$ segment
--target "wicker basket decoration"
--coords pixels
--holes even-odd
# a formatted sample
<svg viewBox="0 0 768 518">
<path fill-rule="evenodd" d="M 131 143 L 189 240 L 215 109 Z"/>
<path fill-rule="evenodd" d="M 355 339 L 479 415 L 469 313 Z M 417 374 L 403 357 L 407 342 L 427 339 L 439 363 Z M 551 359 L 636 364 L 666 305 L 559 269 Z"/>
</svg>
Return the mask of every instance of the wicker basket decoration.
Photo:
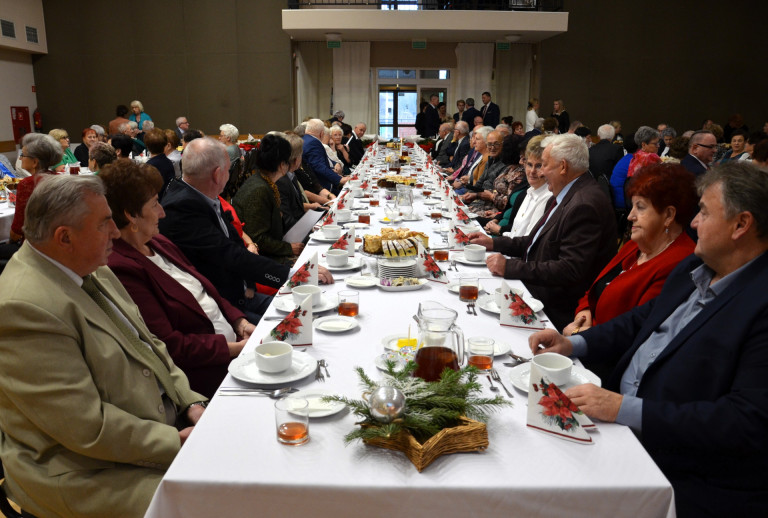
<svg viewBox="0 0 768 518">
<path fill-rule="evenodd" d="M 489 445 L 486 424 L 465 417 L 461 417 L 457 426 L 445 428 L 421 444 L 405 429 L 389 439 L 380 438 L 364 439 L 365 444 L 403 452 L 419 471 L 422 471 L 440 456 L 455 453 L 481 451 L 486 449 Z"/>
</svg>

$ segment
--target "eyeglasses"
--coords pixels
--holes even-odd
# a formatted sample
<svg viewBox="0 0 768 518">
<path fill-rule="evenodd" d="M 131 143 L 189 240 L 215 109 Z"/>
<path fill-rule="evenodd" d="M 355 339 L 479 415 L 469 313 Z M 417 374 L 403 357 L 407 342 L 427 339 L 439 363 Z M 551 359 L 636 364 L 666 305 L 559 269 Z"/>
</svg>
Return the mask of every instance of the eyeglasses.
<svg viewBox="0 0 768 518">
<path fill-rule="evenodd" d="M 698 146 L 703 147 L 709 149 L 713 149 L 717 147 L 717 145 L 716 144 L 712 145 L 696 144 Z"/>
<path fill-rule="evenodd" d="M 489 148 L 498 148 L 502 147 L 502 143 L 498 142 L 489 142 L 485 145 Z"/>
</svg>

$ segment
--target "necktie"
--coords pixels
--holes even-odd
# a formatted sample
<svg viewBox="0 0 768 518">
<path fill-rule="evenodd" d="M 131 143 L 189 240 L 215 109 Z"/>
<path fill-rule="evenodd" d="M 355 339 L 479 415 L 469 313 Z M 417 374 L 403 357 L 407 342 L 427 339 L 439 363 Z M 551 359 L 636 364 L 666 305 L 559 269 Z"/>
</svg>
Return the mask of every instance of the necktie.
<svg viewBox="0 0 768 518">
<path fill-rule="evenodd" d="M 181 406 L 180 401 L 168 369 L 156 354 L 133 333 L 114 311 L 96 284 L 91 275 L 89 275 L 83 278 L 83 289 L 106 314 L 121 332 L 139 355 L 145 360 L 152 370 L 168 396 L 180 409 Z"/>
<path fill-rule="evenodd" d="M 528 255 L 533 246 L 537 239 L 537 235 L 542 228 L 546 223 L 550 215 L 557 205 L 557 199 L 553 196 L 548 203 L 547 209 L 542 217 L 538 222 L 529 235 L 532 236 L 531 241 L 523 257 L 523 260 L 527 261 Z"/>
</svg>

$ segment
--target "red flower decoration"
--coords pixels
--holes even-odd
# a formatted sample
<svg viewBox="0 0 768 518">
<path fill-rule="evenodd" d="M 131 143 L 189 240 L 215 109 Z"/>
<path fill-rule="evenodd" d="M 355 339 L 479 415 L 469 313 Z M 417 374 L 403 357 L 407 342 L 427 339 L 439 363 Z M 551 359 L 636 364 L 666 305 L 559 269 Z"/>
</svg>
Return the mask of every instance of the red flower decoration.
<svg viewBox="0 0 768 518">
<path fill-rule="evenodd" d="M 308 281 L 310 277 L 310 264 L 311 263 L 307 262 L 298 269 L 291 278 L 288 284 L 291 288 L 295 286 L 299 285 Z"/>
<path fill-rule="evenodd" d="M 469 220 L 468 216 L 467 215 L 461 208 L 457 207 L 457 212 L 456 214 L 458 219 L 463 222 L 468 222 Z"/>
<path fill-rule="evenodd" d="M 301 308 L 296 308 L 287 315 L 270 333 L 271 336 L 281 341 L 282 341 L 291 336 L 299 334 L 301 331 L 302 324 L 300 318 L 298 318 L 299 310 Z"/>
<path fill-rule="evenodd" d="M 544 408 L 542 415 L 565 431 L 571 431 L 580 426 L 574 415 L 582 413 L 574 403 L 554 384 L 548 384 L 542 379 L 539 385 L 542 391 L 542 396 L 537 403 Z M 533 388 L 538 392 L 536 383 Z"/>
<path fill-rule="evenodd" d="M 468 236 L 459 228 L 454 228 L 453 231 L 455 235 L 454 237 L 456 242 L 457 243 L 461 244 L 465 244 L 469 242 Z"/>
<path fill-rule="evenodd" d="M 346 250 L 348 247 L 348 235 L 346 232 L 342 237 L 337 240 L 331 247 L 331 249 L 341 249 Z"/>
<path fill-rule="evenodd" d="M 433 258 L 431 254 L 425 252 L 422 256 L 424 260 L 423 265 L 428 273 L 430 273 L 433 278 L 438 278 L 442 275 L 442 271 Z"/>
</svg>

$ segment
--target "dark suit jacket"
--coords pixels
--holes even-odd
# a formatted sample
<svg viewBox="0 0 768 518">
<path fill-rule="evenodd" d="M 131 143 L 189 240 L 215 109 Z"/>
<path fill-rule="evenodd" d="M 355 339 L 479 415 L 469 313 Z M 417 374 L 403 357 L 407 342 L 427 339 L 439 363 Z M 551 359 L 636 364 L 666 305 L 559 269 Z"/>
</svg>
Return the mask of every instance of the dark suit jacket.
<svg viewBox="0 0 768 518">
<path fill-rule="evenodd" d="M 469 144 L 469 137 L 467 134 L 457 146 L 451 162 L 450 166 L 454 171 L 460 167 L 463 159 L 468 154 L 470 149 Z"/>
<path fill-rule="evenodd" d="M 682 166 L 695 175 L 699 176 L 707 172 L 707 168 L 702 165 L 700 161 L 693 156 L 688 153 L 680 162 Z"/>
<path fill-rule="evenodd" d="M 257 282 L 277 289 L 288 279 L 289 267 L 269 259 L 249 252 L 232 224 L 225 218 L 228 236 L 223 232 L 213 208 L 203 199 L 203 195 L 181 180 L 173 180 L 170 185 L 162 202 L 166 215 L 159 223 L 161 233 L 170 239 L 184 254 L 198 271 L 211 281 L 223 297 L 236 306 L 244 296 L 244 281 L 250 286 Z"/>
<path fill-rule="evenodd" d="M 497 104 L 490 102 L 483 116 L 483 121 L 485 125 L 490 126 L 495 128 L 500 122 L 500 110 Z M 482 113 L 482 107 L 480 111 Z"/>
<path fill-rule="evenodd" d="M 438 133 L 441 122 L 439 114 L 436 108 L 430 104 L 427 108 L 425 114 L 424 121 L 425 119 L 425 127 L 426 135 L 421 135 L 424 137 L 435 137 Z"/>
<path fill-rule="evenodd" d="M 577 303 L 603 268 L 616 253 L 616 228 L 614 212 L 610 201 L 590 175 L 585 173 L 577 179 L 543 228 L 526 261 L 521 260 L 534 235 L 512 238 L 505 237 L 493 238 L 493 249 L 510 257 L 506 263 L 505 278 L 522 280 L 534 297 L 542 301 L 546 312 L 555 326 L 559 330 L 572 321 Z"/>
<path fill-rule="evenodd" d="M 213 325 L 191 292 L 157 266 L 144 255 L 121 239 L 113 241 L 113 251 L 109 258 L 109 267 L 120 280 L 138 307 L 149 330 L 165 343 L 173 360 L 187 375 L 192 389 L 211 399 L 227 373 L 230 355 L 225 336 L 215 333 Z M 234 322 L 244 317 L 243 313 L 221 297 L 213 285 L 192 266 L 180 250 L 166 237 L 158 235 L 149 242 L 150 247 L 182 270 L 196 278 L 202 285 L 208 295 L 215 300 L 227 321 L 234 326 Z"/>
<path fill-rule="evenodd" d="M 643 400 L 641 442 L 674 487 L 678 516 L 760 516 L 768 506 L 768 481 L 764 469 L 768 462 L 768 442 L 765 435 L 768 422 L 768 307 L 768 253 L 763 253 L 677 335 L 644 373 L 637 392 Z M 668 278 L 660 295 L 652 301 L 610 321 L 586 331 L 583 335 L 588 344 L 588 358 L 619 360 L 606 387 L 617 391 L 621 377 L 638 348 L 695 289 L 689 273 L 703 262 L 693 255 L 681 262 Z"/>
<path fill-rule="evenodd" d="M 604 176 L 609 179 L 617 162 L 623 157 L 623 151 L 622 147 L 611 143 L 610 141 L 603 139 L 589 149 L 589 169 L 596 178 L 600 175 Z"/>
<path fill-rule="evenodd" d="M 469 124 L 470 132 L 474 127 L 474 118 L 478 116 L 482 117 L 482 113 L 474 107 L 468 107 L 464 112 L 462 119 Z"/>
<path fill-rule="evenodd" d="M 303 138 L 303 148 L 302 159 L 303 167 L 308 167 L 316 175 L 318 180 L 323 187 L 331 191 L 335 188 L 341 179 L 341 176 L 334 171 L 329 162 L 327 153 L 320 140 L 310 135 L 306 134 Z"/>
<path fill-rule="evenodd" d="M 163 186 L 159 194 L 159 200 L 162 200 L 164 194 L 171 180 L 175 178 L 175 169 L 171 160 L 163 153 L 162 153 L 149 159 L 146 163 L 156 168 L 160 173 L 163 179 Z"/>
<path fill-rule="evenodd" d="M 349 140 L 347 144 L 349 152 L 350 164 L 352 166 L 356 166 L 360 162 L 364 155 L 365 151 L 361 140 L 353 133 Z"/>
<path fill-rule="evenodd" d="M 303 199 L 297 189 L 301 189 L 292 182 L 287 175 L 280 178 L 276 183 L 280 197 L 280 209 L 283 226 L 283 231 L 286 232 L 304 215 Z"/>
<path fill-rule="evenodd" d="M 182 140 L 183 136 L 183 134 L 179 127 L 176 127 L 174 130 L 176 134 L 180 141 Z"/>
<path fill-rule="evenodd" d="M 456 151 L 457 146 L 456 142 L 452 142 L 452 137 L 450 134 L 442 143 L 438 152 L 436 156 L 436 160 L 438 164 L 442 167 L 447 167 L 451 162 L 451 160 L 454 155 Z"/>
</svg>

